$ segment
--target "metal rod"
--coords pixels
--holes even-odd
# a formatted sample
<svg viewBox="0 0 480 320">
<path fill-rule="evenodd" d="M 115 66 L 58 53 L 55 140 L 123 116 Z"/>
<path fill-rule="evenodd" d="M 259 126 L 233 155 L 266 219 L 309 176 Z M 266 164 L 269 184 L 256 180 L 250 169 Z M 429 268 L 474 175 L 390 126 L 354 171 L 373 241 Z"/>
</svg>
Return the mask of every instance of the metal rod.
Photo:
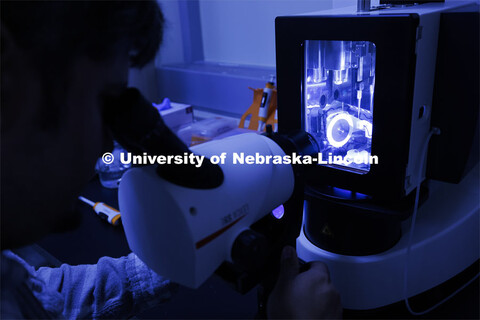
<svg viewBox="0 0 480 320">
<path fill-rule="evenodd" d="M 93 207 L 95 204 L 95 202 L 89 200 L 81 196 L 77 197 L 82 201 Z"/>
<path fill-rule="evenodd" d="M 371 0 L 357 0 L 357 12 L 370 12 Z"/>
</svg>

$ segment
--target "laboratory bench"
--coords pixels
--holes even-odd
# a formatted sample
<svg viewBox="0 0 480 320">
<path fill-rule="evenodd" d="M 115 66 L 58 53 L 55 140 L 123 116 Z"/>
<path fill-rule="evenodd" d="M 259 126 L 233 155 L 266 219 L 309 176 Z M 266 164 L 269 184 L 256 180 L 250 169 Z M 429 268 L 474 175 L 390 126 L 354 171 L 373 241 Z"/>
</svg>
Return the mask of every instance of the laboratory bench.
<svg viewBox="0 0 480 320">
<path fill-rule="evenodd" d="M 257 312 L 257 293 L 255 289 L 244 295 L 238 293 L 217 275 L 214 275 L 197 290 L 181 287 L 175 296 L 169 301 L 143 313 L 136 318 L 150 319 L 154 318 L 173 319 L 190 319 L 194 318 L 203 319 L 253 319 Z M 60 262 L 72 265 L 96 263 L 102 256 L 119 257 L 129 254 L 130 250 L 121 225 L 114 227 L 98 217 L 90 206 L 78 200 L 77 208 L 81 213 L 83 220 L 77 229 L 63 233 L 49 235 L 36 244 L 53 257 L 49 265 L 54 265 Z M 451 300 L 430 313 L 420 317 L 412 317 L 406 309 L 403 302 L 375 310 L 365 311 L 355 311 L 345 310 L 344 314 L 345 318 L 361 318 L 365 319 L 382 318 L 391 318 L 395 319 L 404 318 L 451 319 L 478 319 L 479 313 L 479 285 L 477 280 L 461 292 Z M 102 187 L 99 181 L 96 177 L 87 186 L 81 195 L 95 202 L 101 201 L 118 209 L 117 189 L 107 189 Z M 441 294 L 437 293 L 427 299 L 426 305 L 432 305 Z M 464 276 L 459 282 L 468 280 L 468 276 Z"/>
</svg>

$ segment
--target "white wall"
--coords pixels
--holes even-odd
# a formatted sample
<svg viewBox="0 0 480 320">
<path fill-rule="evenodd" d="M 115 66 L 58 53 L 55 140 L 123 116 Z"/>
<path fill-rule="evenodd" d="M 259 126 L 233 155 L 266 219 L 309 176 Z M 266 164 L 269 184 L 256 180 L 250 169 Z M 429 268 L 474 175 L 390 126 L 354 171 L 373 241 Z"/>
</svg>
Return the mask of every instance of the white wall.
<svg viewBox="0 0 480 320">
<path fill-rule="evenodd" d="M 157 65 L 161 64 L 182 63 L 184 56 L 182 38 L 182 28 L 178 2 L 178 0 L 157 0 L 164 15 L 165 20 L 163 41 L 156 60 Z"/>
<path fill-rule="evenodd" d="M 274 22 L 276 16 L 288 15 L 330 9 L 334 0 L 211 0 L 200 0 L 200 9 L 205 60 L 230 64 L 242 64 L 275 67 L 275 39 Z M 346 0 L 352 2 L 357 0 Z"/>
<path fill-rule="evenodd" d="M 275 68 L 275 39 L 274 22 L 276 16 L 289 15 L 311 12 L 334 8 L 356 5 L 357 0 L 157 0 L 160 5 L 165 17 L 164 40 L 154 64 L 148 66 L 142 71 L 132 70 L 130 77 L 130 84 L 139 87 L 146 96 L 153 100 L 159 100 L 157 77 L 155 77 L 156 68 L 165 65 L 184 63 L 184 45 L 182 35 L 182 18 L 179 3 L 187 1 L 199 1 L 199 11 L 205 61 L 230 65 L 247 65 L 271 68 Z M 374 4 L 380 0 L 372 0 Z M 168 95 L 168 93 L 162 93 L 160 95 Z"/>
<path fill-rule="evenodd" d="M 357 0 L 199 0 L 204 53 L 205 60 L 211 62 L 218 62 L 228 64 L 238 64 L 271 67 L 275 67 L 275 43 L 274 20 L 276 16 L 289 15 L 342 7 L 356 5 Z M 164 33 L 164 41 L 156 61 L 156 65 L 178 63 L 183 63 L 182 23 L 178 2 L 192 0 L 157 0 L 162 8 L 166 21 Z M 379 0 L 372 0 L 372 4 L 378 4 Z"/>
</svg>

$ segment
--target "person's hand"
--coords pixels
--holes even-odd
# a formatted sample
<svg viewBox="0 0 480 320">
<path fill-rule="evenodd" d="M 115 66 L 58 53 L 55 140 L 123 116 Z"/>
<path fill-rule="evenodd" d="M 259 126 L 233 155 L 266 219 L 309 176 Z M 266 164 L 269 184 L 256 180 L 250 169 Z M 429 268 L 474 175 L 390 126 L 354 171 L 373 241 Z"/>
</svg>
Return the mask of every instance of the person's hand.
<svg viewBox="0 0 480 320">
<path fill-rule="evenodd" d="M 312 262 L 309 269 L 305 272 L 299 273 L 299 264 L 295 249 L 287 245 L 282 251 L 281 264 L 279 276 L 276 285 L 271 294 L 268 300 L 267 309 L 267 314 L 268 318 L 297 319 L 329 319 L 342 317 L 342 309 L 340 301 L 340 297 L 338 293 L 331 283 L 326 265 L 320 262 Z"/>
</svg>

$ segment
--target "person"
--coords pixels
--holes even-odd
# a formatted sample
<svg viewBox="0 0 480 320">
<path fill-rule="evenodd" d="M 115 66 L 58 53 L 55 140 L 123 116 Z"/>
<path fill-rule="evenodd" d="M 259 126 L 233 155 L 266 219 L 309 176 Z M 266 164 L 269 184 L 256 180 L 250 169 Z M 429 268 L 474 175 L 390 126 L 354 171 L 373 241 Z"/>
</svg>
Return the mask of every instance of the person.
<svg viewBox="0 0 480 320">
<path fill-rule="evenodd" d="M 133 253 L 118 259 L 103 257 L 96 265 L 62 266 L 58 268 L 43 267 L 36 270 L 9 249 L 33 243 L 47 234 L 72 229 L 80 222 L 74 207 L 76 200 L 86 183 L 91 179 L 96 159 L 104 152 L 112 149 L 112 141 L 105 123 L 102 97 L 119 95 L 126 87 L 129 67 L 141 67 L 153 59 L 161 42 L 164 19 L 156 1 L 110 2 L 83 1 L 79 2 L 61 1 L 29 2 L 1 1 L 1 8 L 1 305 L 2 319 L 15 318 L 125 318 L 170 298 L 175 293 L 176 285 L 152 271 Z M 286 247 L 283 253 L 280 277 L 268 304 L 270 317 L 338 317 L 341 313 L 338 295 L 329 280 L 325 265 L 315 264 L 306 272 L 299 273 L 295 249 Z"/>
</svg>

